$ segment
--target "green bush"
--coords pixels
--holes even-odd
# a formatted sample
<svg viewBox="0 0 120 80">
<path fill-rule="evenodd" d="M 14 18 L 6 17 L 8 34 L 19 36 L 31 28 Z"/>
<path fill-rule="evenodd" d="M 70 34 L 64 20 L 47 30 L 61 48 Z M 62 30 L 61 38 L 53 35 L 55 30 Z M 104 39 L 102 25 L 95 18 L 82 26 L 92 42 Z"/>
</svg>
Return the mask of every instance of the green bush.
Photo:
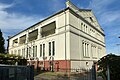
<svg viewBox="0 0 120 80">
<path fill-rule="evenodd" d="M 15 65 L 16 62 L 18 62 L 18 65 L 27 65 L 27 60 L 26 59 L 22 59 L 22 57 L 18 55 L 12 54 L 0 54 L 0 64 L 14 65 Z"/>
</svg>

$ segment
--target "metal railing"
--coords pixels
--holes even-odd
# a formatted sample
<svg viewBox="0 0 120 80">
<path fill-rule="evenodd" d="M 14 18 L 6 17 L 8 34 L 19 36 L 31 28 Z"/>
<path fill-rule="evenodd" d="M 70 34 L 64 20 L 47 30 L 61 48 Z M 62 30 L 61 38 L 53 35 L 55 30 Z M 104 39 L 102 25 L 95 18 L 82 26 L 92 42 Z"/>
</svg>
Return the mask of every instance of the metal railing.
<svg viewBox="0 0 120 80">
<path fill-rule="evenodd" d="M 39 71 L 36 70 L 36 73 L 37 71 L 39 75 L 40 74 L 46 72 L 51 72 L 49 71 L 53 72 L 54 70 L 54 72 L 63 72 L 61 73 L 65 75 L 61 76 L 56 76 L 55 80 L 56 79 L 60 79 L 65 80 L 65 79 L 70 80 L 68 79 L 73 80 L 96 80 L 96 69 L 94 65 L 91 69 L 84 69 L 78 68 L 80 69 L 76 69 L 70 68 L 72 69 L 60 68 L 53 68 L 53 71 L 51 69 L 50 67 L 45 67 L 44 71 L 42 67 L 39 69 L 38 68 Z M 41 73 L 39 73 L 40 71 Z M 43 72 L 41 72 L 41 71 L 42 71 Z M 67 72 L 66 73 L 66 71 L 67 71 Z M 57 73 L 55 73 L 55 74 L 56 74 Z M 41 77 L 40 76 L 40 78 L 41 78 Z M 44 79 L 44 78 L 43 77 L 43 79 Z"/>
</svg>

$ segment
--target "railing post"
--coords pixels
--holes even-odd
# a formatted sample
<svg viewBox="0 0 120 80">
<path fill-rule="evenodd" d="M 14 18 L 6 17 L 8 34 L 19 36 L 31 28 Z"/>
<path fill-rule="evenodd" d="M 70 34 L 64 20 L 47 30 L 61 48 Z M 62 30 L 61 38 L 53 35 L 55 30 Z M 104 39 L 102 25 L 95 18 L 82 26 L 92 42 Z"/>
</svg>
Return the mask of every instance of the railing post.
<svg viewBox="0 0 120 80">
<path fill-rule="evenodd" d="M 32 64 L 29 69 L 30 69 L 30 80 L 34 80 L 34 66 Z"/>
<path fill-rule="evenodd" d="M 94 76 L 93 75 L 93 80 L 96 80 L 96 68 L 95 63 L 92 67 L 93 71 L 92 69 L 92 72 Z"/>
<path fill-rule="evenodd" d="M 14 76 L 15 74 L 14 80 L 17 80 L 17 66 L 14 66 Z"/>
</svg>

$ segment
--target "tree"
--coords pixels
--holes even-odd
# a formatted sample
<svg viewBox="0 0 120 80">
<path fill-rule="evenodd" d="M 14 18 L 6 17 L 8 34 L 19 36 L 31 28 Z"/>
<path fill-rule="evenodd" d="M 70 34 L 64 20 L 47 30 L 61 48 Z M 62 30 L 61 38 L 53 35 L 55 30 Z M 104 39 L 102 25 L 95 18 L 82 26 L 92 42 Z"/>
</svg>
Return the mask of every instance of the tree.
<svg viewBox="0 0 120 80">
<path fill-rule="evenodd" d="M 113 80 L 120 80 L 120 56 L 114 55 L 115 54 L 111 54 L 107 55 L 102 58 L 98 61 L 98 67 L 99 65 L 98 70 L 100 70 L 102 75 L 104 79 L 105 80 L 107 80 L 107 65 L 109 65 L 110 71 L 110 79 Z"/>
<path fill-rule="evenodd" d="M 5 47 L 4 46 L 5 42 L 3 41 L 5 41 L 3 37 L 3 35 L 1 31 L 1 28 L 0 30 L 0 53 L 5 53 Z"/>
</svg>

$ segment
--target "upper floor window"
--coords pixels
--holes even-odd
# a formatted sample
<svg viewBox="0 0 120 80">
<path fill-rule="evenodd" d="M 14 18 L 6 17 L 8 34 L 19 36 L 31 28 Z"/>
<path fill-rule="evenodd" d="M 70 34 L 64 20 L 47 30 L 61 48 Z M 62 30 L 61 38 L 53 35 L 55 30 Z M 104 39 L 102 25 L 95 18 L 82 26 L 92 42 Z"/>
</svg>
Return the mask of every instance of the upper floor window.
<svg viewBox="0 0 120 80">
<path fill-rule="evenodd" d="M 13 54 L 13 50 L 12 49 L 11 54 Z"/>
<path fill-rule="evenodd" d="M 55 21 L 47 25 L 42 27 L 41 29 L 41 33 L 42 37 L 44 37 L 55 33 L 56 25 Z"/>
<path fill-rule="evenodd" d="M 26 41 L 26 35 L 24 35 L 20 37 L 19 45 L 20 44 L 24 44 Z"/>
<path fill-rule="evenodd" d="M 14 40 L 13 41 L 13 46 L 17 46 L 18 42 L 18 38 Z"/>
<path fill-rule="evenodd" d="M 90 17 L 91 22 L 93 22 L 94 21 L 92 17 Z"/>
<path fill-rule="evenodd" d="M 28 36 L 29 36 L 29 41 L 32 41 L 37 39 L 38 35 L 38 29 L 35 30 L 31 32 L 30 32 Z"/>
</svg>

